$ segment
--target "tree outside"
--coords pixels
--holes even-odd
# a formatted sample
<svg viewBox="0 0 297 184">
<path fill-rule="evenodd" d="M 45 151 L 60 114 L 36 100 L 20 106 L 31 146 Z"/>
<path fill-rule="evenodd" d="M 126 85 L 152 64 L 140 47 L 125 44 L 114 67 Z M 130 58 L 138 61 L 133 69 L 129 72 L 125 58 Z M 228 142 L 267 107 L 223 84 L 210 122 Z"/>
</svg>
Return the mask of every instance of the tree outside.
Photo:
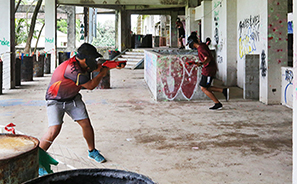
<svg viewBox="0 0 297 184">
<path fill-rule="evenodd" d="M 97 29 L 97 38 L 94 38 L 92 44 L 98 47 L 98 46 L 103 47 L 105 46 L 112 47 L 110 46 L 114 47 L 115 45 L 115 21 L 113 20 L 105 20 L 107 21 L 103 22 L 104 23 L 98 22 Z"/>
</svg>

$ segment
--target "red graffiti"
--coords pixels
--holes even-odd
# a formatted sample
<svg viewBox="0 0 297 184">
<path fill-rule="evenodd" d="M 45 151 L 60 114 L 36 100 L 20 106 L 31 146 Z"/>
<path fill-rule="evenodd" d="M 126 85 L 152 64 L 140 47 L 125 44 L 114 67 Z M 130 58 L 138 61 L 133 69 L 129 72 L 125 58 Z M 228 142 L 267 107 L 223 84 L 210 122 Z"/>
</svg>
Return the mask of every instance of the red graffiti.
<svg viewBox="0 0 297 184">
<path fill-rule="evenodd" d="M 182 61 L 181 61 L 177 58 L 167 58 L 163 59 L 160 59 L 159 62 L 159 67 L 160 65 L 159 72 L 160 76 L 163 87 L 163 91 L 166 96 L 169 100 L 173 100 L 177 95 L 182 84 L 184 70 Z"/>
<path fill-rule="evenodd" d="M 174 58 L 174 57 L 164 59 L 164 58 L 158 60 L 159 66 L 158 71 L 159 69 L 158 73 L 160 77 L 163 89 L 164 94 L 168 100 L 174 100 L 181 90 L 182 95 L 188 100 L 192 98 L 195 93 L 196 88 L 198 79 L 198 67 L 195 66 L 197 65 L 188 65 L 184 64 L 188 61 L 191 61 L 196 60 L 194 56 L 190 56 L 190 58 L 186 56 L 180 58 L 178 57 Z"/>
<path fill-rule="evenodd" d="M 186 65 L 185 63 L 184 67 L 185 67 L 185 71 L 183 83 L 181 87 L 183 94 L 187 99 L 191 99 L 194 94 L 195 89 L 196 89 L 198 77 L 197 79 L 198 69 L 199 68 L 194 65 Z M 189 61 L 193 61 L 193 58 L 189 58 L 185 56 L 182 59 L 184 63 L 188 62 Z"/>
</svg>

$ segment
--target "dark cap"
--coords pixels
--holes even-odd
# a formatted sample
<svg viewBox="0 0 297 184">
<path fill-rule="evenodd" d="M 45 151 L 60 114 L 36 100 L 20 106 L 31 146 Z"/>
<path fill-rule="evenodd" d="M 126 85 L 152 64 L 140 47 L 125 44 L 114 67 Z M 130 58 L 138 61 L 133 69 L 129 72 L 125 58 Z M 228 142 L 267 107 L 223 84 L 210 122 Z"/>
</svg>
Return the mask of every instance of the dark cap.
<svg viewBox="0 0 297 184">
<path fill-rule="evenodd" d="M 99 53 L 98 52 L 96 48 L 92 45 L 88 43 L 83 43 L 77 50 L 78 54 L 82 57 L 85 58 L 89 57 L 90 58 L 96 58 L 101 57 L 103 56 Z"/>
<path fill-rule="evenodd" d="M 97 63 L 96 58 L 101 57 L 103 56 L 97 51 L 97 50 L 94 46 L 88 43 L 83 43 L 77 50 L 78 53 L 77 56 L 80 59 L 86 59 L 86 63 L 90 70 L 91 71 L 98 69 L 97 68 Z"/>
</svg>

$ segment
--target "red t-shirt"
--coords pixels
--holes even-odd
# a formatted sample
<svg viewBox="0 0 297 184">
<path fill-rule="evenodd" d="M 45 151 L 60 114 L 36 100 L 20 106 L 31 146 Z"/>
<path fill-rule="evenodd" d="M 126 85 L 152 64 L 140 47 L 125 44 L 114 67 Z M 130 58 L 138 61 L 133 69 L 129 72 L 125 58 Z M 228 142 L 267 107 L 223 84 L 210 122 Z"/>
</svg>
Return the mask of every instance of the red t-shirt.
<svg viewBox="0 0 297 184">
<path fill-rule="evenodd" d="M 212 55 L 210 51 L 210 50 L 206 44 L 202 43 L 201 43 L 197 49 L 198 53 L 199 60 L 201 61 L 201 62 L 205 60 L 205 57 L 209 57 L 211 59 L 209 63 L 203 65 L 202 71 L 202 75 L 207 76 L 215 77 L 214 76 L 216 75 L 217 67 L 215 60 Z"/>
<path fill-rule="evenodd" d="M 52 75 L 51 80 L 46 93 L 46 100 L 62 100 L 71 99 L 75 97 L 81 89 L 81 85 L 89 81 L 90 80 L 89 73 L 82 69 L 78 62 L 75 57 L 70 58 L 69 60 L 65 61 L 57 67 Z"/>
</svg>

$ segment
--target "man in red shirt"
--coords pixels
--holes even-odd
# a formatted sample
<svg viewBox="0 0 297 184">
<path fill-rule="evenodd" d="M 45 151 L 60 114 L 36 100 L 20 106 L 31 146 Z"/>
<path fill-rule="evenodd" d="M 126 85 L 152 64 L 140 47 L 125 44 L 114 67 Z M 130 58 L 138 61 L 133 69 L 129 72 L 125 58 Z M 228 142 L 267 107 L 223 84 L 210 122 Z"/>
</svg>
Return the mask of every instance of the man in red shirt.
<svg viewBox="0 0 297 184">
<path fill-rule="evenodd" d="M 87 43 L 83 43 L 78 49 L 77 52 L 78 54 L 68 60 L 63 62 L 57 67 L 52 75 L 52 77 L 46 93 L 46 99 L 48 119 L 48 130 L 42 138 L 40 142 L 40 148 L 46 151 L 51 145 L 60 132 L 62 127 L 64 114 L 66 113 L 81 126 L 84 137 L 87 143 L 90 158 L 94 159 L 98 162 L 105 162 L 106 160 L 95 147 L 94 132 L 85 105 L 79 92 L 82 87 L 90 90 L 94 89 L 108 72 L 109 68 L 104 67 L 100 64 L 97 64 L 96 58 L 103 56 L 98 53 L 95 47 Z M 99 72 L 99 74 L 92 79 L 90 79 L 90 71 Z"/>
<path fill-rule="evenodd" d="M 192 35 L 188 37 L 188 44 L 191 49 L 197 49 L 200 62 L 196 63 L 195 62 L 196 66 L 203 66 L 202 69 L 202 75 L 201 80 L 199 84 L 201 86 L 201 90 L 216 104 L 208 109 L 213 110 L 222 109 L 223 106 L 216 97 L 213 93 L 214 92 L 219 92 L 223 93 L 227 101 L 229 100 L 229 89 L 227 88 L 221 88 L 213 86 L 211 86 L 212 81 L 216 74 L 217 70 L 217 66 L 215 61 L 208 47 L 205 43 L 203 43 L 195 36 Z"/>
</svg>

